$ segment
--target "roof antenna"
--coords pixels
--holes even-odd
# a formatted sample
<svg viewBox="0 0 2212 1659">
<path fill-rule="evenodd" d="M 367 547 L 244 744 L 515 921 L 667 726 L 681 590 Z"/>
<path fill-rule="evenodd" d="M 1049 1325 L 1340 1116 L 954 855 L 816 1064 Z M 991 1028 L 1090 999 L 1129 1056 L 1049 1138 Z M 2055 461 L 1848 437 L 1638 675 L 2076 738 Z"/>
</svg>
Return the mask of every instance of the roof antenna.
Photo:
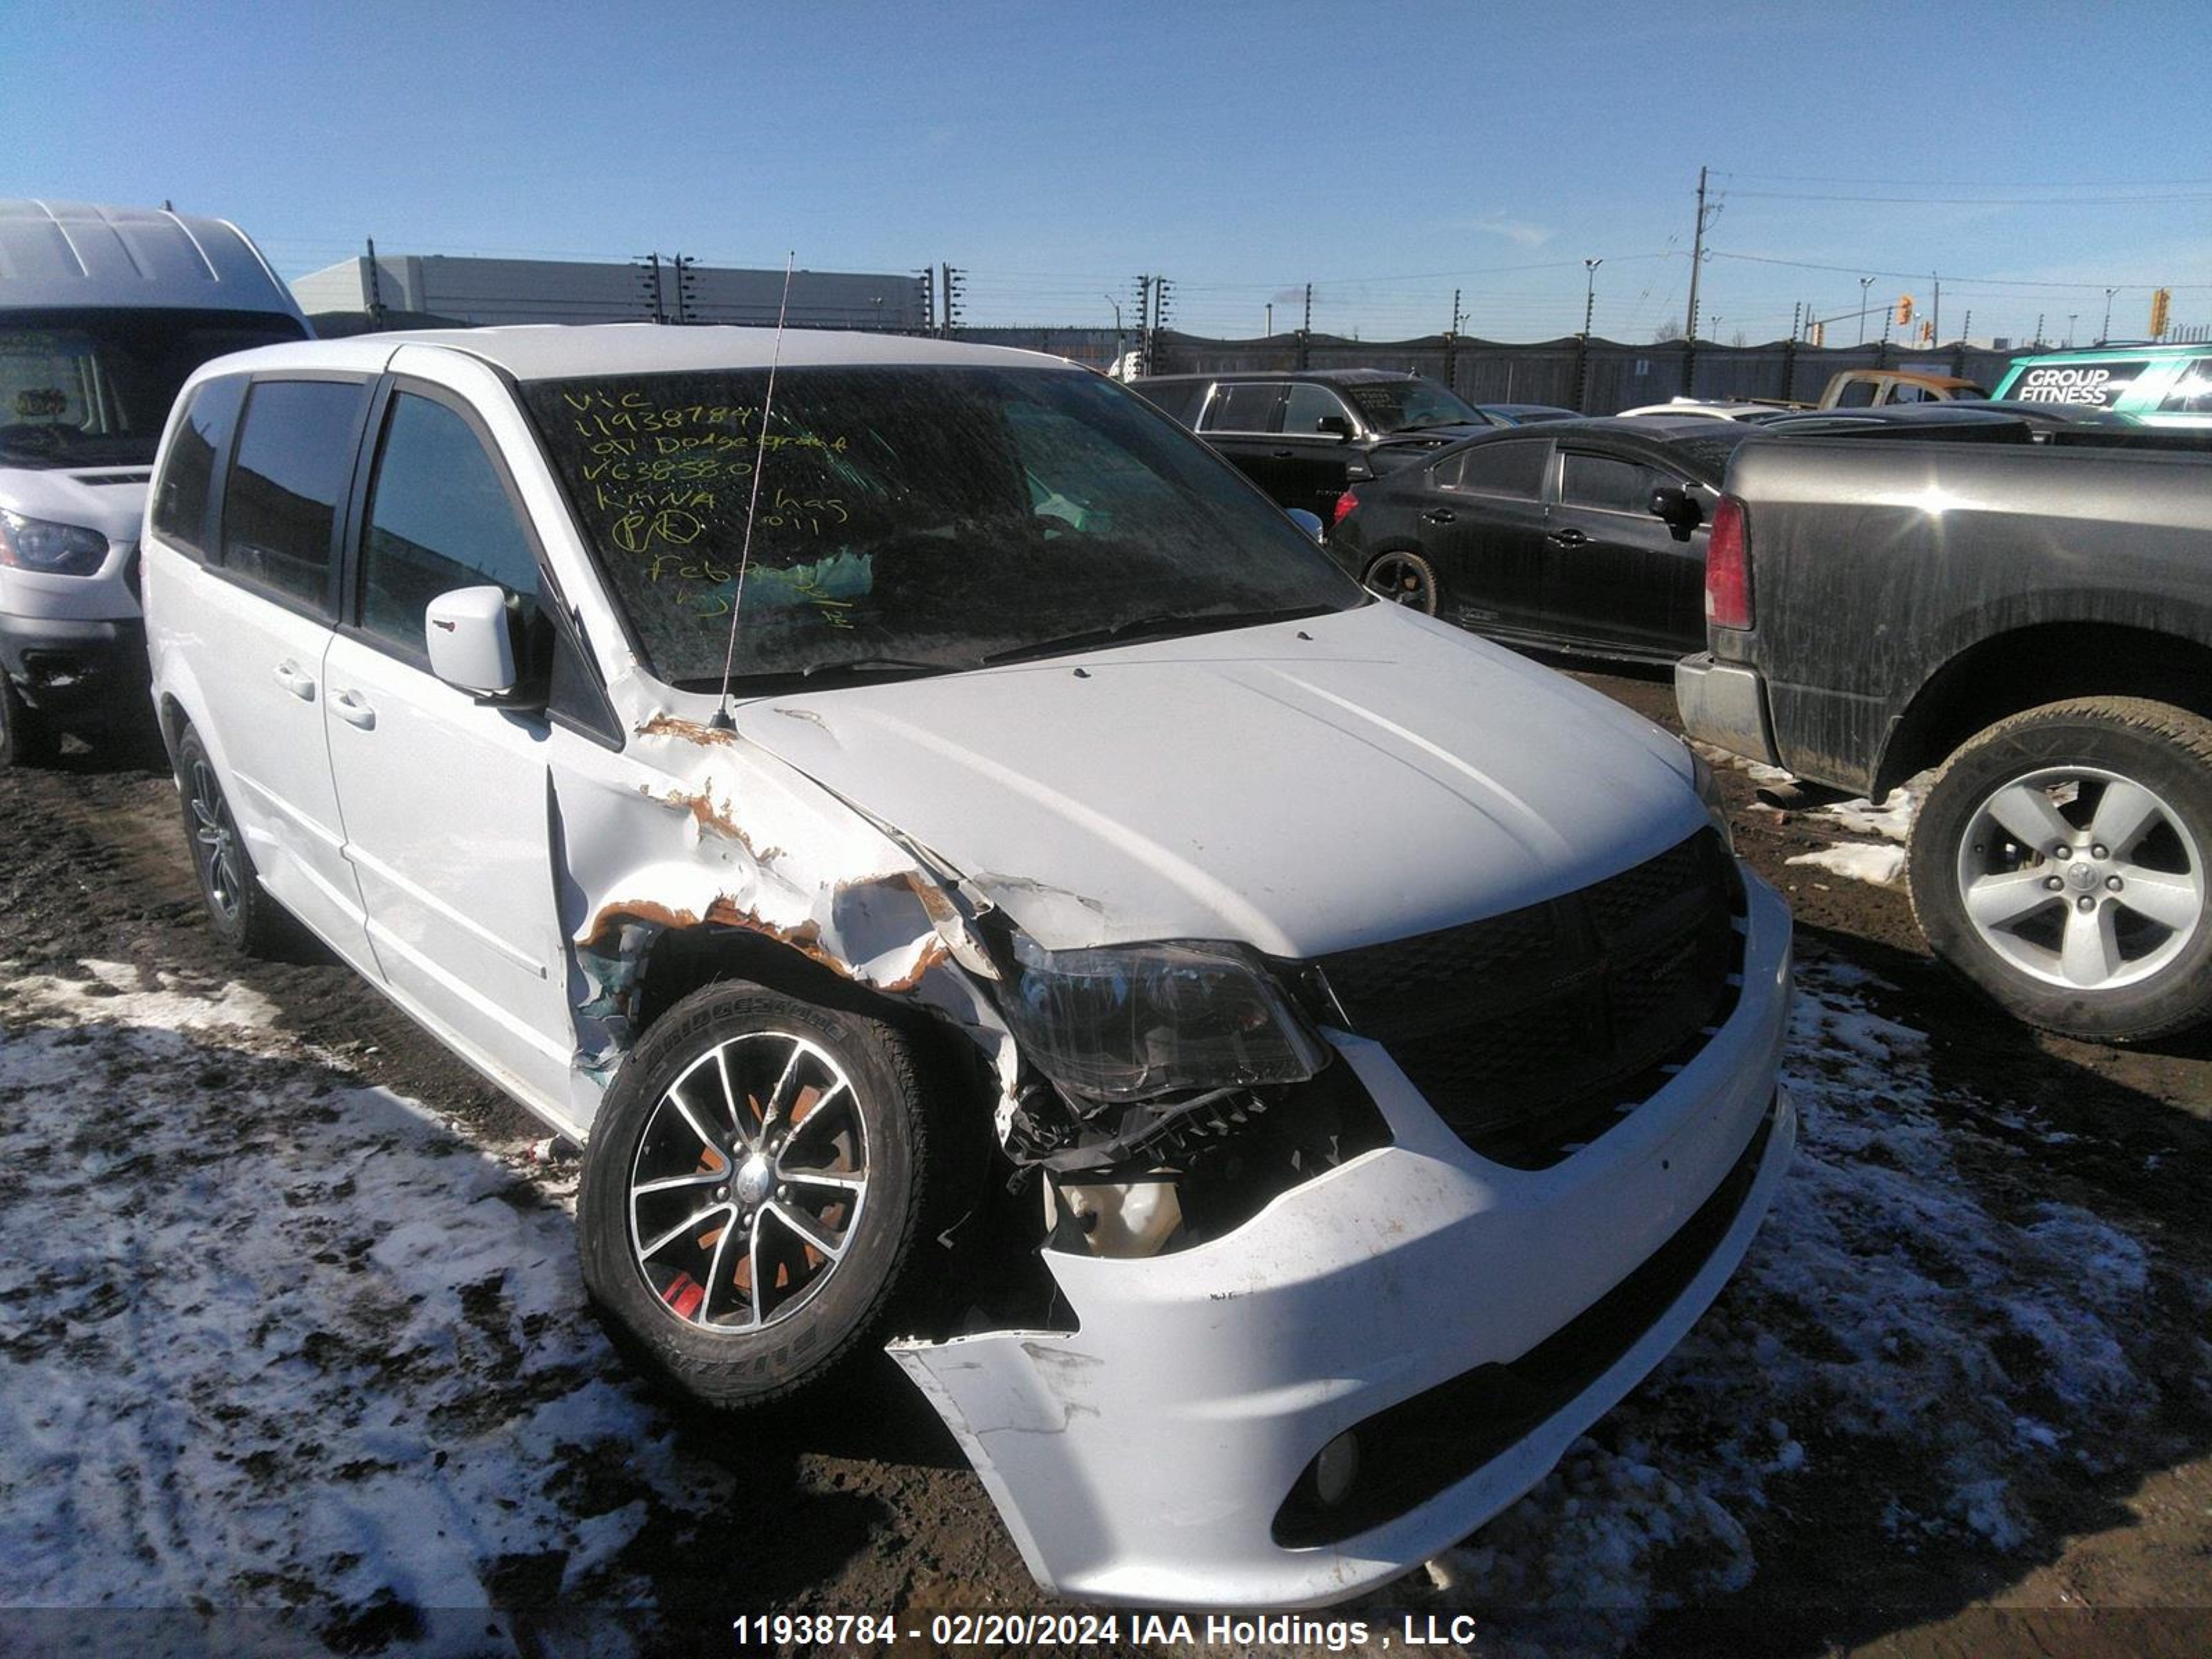
<svg viewBox="0 0 2212 1659">
<path fill-rule="evenodd" d="M 732 613 L 717 709 L 709 722 L 710 730 L 734 731 L 734 724 L 729 708 L 734 651 L 756 514 L 781 342 L 783 337 L 795 252 L 789 250 L 766 388 L 762 406 L 754 471 L 732 605 Z"/>
</svg>

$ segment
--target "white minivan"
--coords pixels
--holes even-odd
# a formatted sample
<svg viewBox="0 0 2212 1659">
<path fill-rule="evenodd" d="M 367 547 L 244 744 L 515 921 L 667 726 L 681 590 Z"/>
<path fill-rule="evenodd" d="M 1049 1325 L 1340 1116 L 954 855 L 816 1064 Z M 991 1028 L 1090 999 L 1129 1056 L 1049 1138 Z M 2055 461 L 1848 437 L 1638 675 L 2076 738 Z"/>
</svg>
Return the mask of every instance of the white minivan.
<svg viewBox="0 0 2212 1659">
<path fill-rule="evenodd" d="M 788 1397 L 885 1345 L 971 1457 L 1040 1583 L 1097 1601 L 1243 1607 L 1324 1603 L 1399 1574 L 1508 1504 L 1677 1342 L 1742 1257 L 1791 1153 L 1796 1122 L 1777 1079 L 1790 977 L 1787 909 L 1734 859 L 1711 776 L 1682 744 L 1591 691 L 1436 621 L 1371 599 L 1235 471 L 1123 387 L 1051 357 L 897 337 L 642 325 L 389 335 L 245 353 L 196 374 L 173 413 L 144 538 L 154 689 L 212 923 L 247 951 L 302 925 L 458 1054 L 587 1150 L 577 1220 L 588 1291 L 627 1349 L 704 1401 L 735 1407 Z"/>
<path fill-rule="evenodd" d="M 252 346 L 305 338 L 309 331 L 292 297 L 246 235 L 227 222 L 159 210 L 46 201 L 0 199 L 0 766 L 49 759 L 62 729 L 106 732 L 144 726 L 146 657 L 137 600 L 138 534 L 156 442 L 180 384 L 204 361 Z"/>
</svg>

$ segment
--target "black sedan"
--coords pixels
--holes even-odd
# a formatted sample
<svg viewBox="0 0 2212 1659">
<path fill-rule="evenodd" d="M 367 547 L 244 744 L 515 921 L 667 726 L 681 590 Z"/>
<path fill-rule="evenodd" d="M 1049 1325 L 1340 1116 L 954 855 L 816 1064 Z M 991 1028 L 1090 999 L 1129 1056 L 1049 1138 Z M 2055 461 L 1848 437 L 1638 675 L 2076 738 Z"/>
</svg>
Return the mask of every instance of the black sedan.
<svg viewBox="0 0 2212 1659">
<path fill-rule="evenodd" d="M 1482 434 L 1345 494 L 1327 544 L 1334 557 L 1373 592 L 1510 644 L 1638 660 L 1670 661 L 1705 647 L 1703 583 L 1707 528 L 1730 453 L 1756 428 L 1711 419 L 1649 417 L 1550 422 Z"/>
</svg>

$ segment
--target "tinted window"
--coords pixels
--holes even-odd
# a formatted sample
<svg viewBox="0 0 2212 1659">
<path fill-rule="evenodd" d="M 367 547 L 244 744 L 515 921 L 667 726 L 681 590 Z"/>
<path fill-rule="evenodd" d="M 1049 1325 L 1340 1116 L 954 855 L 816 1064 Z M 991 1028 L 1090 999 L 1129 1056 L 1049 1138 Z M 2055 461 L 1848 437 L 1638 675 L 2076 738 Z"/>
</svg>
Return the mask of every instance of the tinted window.
<svg viewBox="0 0 2212 1659">
<path fill-rule="evenodd" d="M 197 387 L 173 438 L 154 499 L 153 528 L 173 547 L 198 556 L 205 551 L 208 510 L 216 454 L 228 445 L 245 384 L 241 378 L 229 377 L 204 382 Z"/>
<path fill-rule="evenodd" d="M 1540 495 L 1544 469 L 1552 445 L 1540 440 L 1477 443 L 1437 468 L 1438 482 L 1446 487 L 1468 492 L 1534 499 Z"/>
<path fill-rule="evenodd" d="M 1288 389 L 1280 428 L 1283 433 L 1313 436 L 1320 431 L 1317 422 L 1323 417 L 1333 416 L 1350 423 L 1350 412 L 1338 397 L 1327 387 L 1310 383 L 1292 383 Z"/>
<path fill-rule="evenodd" d="M 1912 382 L 1896 382 L 1890 386 L 1887 402 L 1893 404 L 1906 404 L 1940 401 L 1932 391 Z"/>
<path fill-rule="evenodd" d="M 1868 380 L 1855 380 L 1847 383 L 1842 389 L 1833 407 L 1849 408 L 1870 407 L 1875 402 L 1877 387 L 1875 382 Z"/>
<path fill-rule="evenodd" d="M 1564 459 L 1561 490 L 1563 505 L 1615 512 L 1648 514 L 1651 491 L 1676 482 L 1652 467 L 1608 457 L 1569 450 Z"/>
<path fill-rule="evenodd" d="M 1385 433 L 1455 424 L 1480 427 L 1489 423 L 1480 412 L 1437 382 L 1410 377 L 1401 380 L 1355 382 L 1346 387 L 1347 393 L 1374 427 Z"/>
<path fill-rule="evenodd" d="M 350 382 L 271 380 L 254 383 L 248 395 L 238 452 L 227 489 L 223 515 L 223 564 L 242 575 L 319 605 L 327 601 L 337 509 L 354 462 L 357 427 L 367 387 Z"/>
<path fill-rule="evenodd" d="M 535 598 L 538 585 L 535 554 L 495 468 L 473 430 L 459 413 L 441 404 L 403 392 L 393 398 L 380 453 L 362 546 L 362 626 L 365 630 L 418 653 L 424 649 L 424 610 L 436 596 L 457 588 L 493 584 L 522 598 Z"/>
<path fill-rule="evenodd" d="M 1269 430 L 1275 406 L 1285 387 L 1280 382 L 1257 382 L 1224 386 L 1218 389 L 1206 416 L 1206 429 L 1220 431 L 1262 432 Z"/>
<path fill-rule="evenodd" d="M 1187 427 L 1195 425 L 1200 405 L 1210 383 L 1202 380 L 1178 381 L 1133 382 L 1131 388 L 1162 410 Z"/>
<path fill-rule="evenodd" d="M 2197 359 L 2190 362 L 2160 406 L 2161 411 L 2203 414 L 2212 414 L 2212 357 Z"/>
</svg>

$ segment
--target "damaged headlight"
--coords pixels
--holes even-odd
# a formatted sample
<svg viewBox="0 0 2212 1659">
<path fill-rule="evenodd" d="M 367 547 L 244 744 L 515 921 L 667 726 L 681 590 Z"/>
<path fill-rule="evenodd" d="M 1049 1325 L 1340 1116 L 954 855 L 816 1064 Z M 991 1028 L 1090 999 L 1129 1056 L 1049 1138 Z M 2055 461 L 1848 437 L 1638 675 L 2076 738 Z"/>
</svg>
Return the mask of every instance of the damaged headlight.
<svg viewBox="0 0 2212 1659">
<path fill-rule="evenodd" d="M 1251 952 L 1231 944 L 1180 941 L 1060 951 L 1047 951 L 1018 932 L 1012 944 L 1018 970 L 1004 988 L 1004 1012 L 1024 1052 L 1049 1079 L 1072 1091 L 1103 1100 L 1127 1101 L 1184 1088 L 1294 1083 L 1314 1077 L 1327 1063 L 1328 1049 Z"/>
</svg>

